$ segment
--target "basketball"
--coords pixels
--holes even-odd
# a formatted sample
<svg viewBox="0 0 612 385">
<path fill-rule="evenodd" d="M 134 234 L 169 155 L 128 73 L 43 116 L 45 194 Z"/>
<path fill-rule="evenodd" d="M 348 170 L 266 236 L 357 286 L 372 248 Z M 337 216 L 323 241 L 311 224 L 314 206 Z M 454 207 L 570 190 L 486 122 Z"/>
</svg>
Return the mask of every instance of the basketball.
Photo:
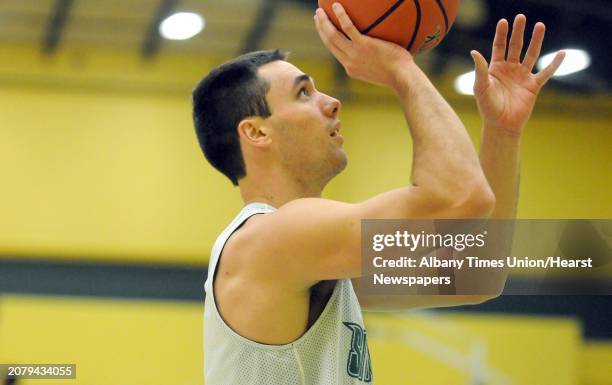
<svg viewBox="0 0 612 385">
<path fill-rule="evenodd" d="M 319 0 L 319 6 L 324 9 L 326 13 L 335 26 L 340 30 L 340 25 L 332 9 L 332 3 L 337 2 L 341 3 L 356 27 L 361 33 L 398 44 L 404 47 L 413 54 L 423 53 L 437 46 L 448 33 L 454 22 L 458 12 L 460 0 Z"/>
</svg>

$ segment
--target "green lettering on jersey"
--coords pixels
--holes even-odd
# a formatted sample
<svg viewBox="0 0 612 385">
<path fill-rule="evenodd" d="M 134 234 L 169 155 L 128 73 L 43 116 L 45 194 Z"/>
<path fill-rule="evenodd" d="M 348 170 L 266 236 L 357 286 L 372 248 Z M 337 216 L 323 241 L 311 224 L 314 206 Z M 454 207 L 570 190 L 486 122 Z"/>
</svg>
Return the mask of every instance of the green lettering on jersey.
<svg viewBox="0 0 612 385">
<path fill-rule="evenodd" d="M 367 341 L 366 331 L 358 324 L 350 322 L 344 322 L 342 323 L 351 330 L 352 334 L 351 345 L 347 361 L 347 372 L 349 376 L 368 383 L 372 381 L 371 363 Z"/>
</svg>

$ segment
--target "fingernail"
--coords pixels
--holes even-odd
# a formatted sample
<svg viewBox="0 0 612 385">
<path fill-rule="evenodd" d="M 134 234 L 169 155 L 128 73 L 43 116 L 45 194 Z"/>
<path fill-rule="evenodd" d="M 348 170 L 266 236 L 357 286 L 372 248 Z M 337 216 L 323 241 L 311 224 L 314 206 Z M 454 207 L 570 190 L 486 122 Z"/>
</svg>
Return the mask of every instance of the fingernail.
<svg viewBox="0 0 612 385">
<path fill-rule="evenodd" d="M 333 3 L 332 7 L 334 11 L 338 12 L 341 11 L 341 7 L 339 3 Z"/>
</svg>

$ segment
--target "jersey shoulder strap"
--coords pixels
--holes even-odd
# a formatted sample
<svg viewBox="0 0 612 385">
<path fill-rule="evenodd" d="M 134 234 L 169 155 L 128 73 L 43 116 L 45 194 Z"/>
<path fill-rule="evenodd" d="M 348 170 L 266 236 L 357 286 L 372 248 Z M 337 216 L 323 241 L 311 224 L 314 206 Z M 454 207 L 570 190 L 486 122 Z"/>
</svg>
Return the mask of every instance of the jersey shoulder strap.
<svg viewBox="0 0 612 385">
<path fill-rule="evenodd" d="M 217 238 L 213 246 L 210 257 L 208 271 L 208 276 L 205 283 L 205 291 L 208 293 L 212 293 L 212 282 L 220 256 L 227 241 L 232 234 L 248 219 L 254 215 L 270 213 L 277 210 L 273 207 L 264 203 L 251 203 L 246 205 L 234 219 Z"/>
</svg>

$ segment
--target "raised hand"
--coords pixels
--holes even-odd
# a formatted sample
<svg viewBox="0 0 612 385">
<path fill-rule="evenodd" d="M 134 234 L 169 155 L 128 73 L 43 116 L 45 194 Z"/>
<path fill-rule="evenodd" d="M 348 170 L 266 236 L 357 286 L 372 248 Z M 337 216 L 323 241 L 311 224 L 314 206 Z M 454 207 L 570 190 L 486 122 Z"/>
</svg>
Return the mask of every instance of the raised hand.
<svg viewBox="0 0 612 385">
<path fill-rule="evenodd" d="M 519 137 L 532 112 L 539 92 L 563 62 L 565 55 L 562 51 L 558 53 L 551 64 L 537 74 L 531 73 L 539 57 L 545 33 L 545 25 L 539 22 L 535 25 L 530 44 L 522 63 L 520 57 L 522 51 L 526 20 L 525 15 L 519 14 L 515 19 L 506 58 L 507 37 L 509 28 L 508 21 L 502 18 L 497 25 L 493 46 L 490 67 L 482 55 L 476 51 L 471 52 L 476 68 L 476 78 L 474 89 L 476 99 L 485 127 Z"/>
<path fill-rule="evenodd" d="M 317 9 L 314 19 L 316 28 L 325 46 L 338 60 L 343 66 L 350 77 L 371 83 L 390 87 L 394 87 L 395 77 L 398 71 L 408 61 L 412 61 L 412 55 L 404 48 L 395 44 L 361 34 L 354 25 L 341 4 L 335 3 L 332 7 L 340 23 L 342 32 L 338 31 L 321 8 Z"/>
</svg>

